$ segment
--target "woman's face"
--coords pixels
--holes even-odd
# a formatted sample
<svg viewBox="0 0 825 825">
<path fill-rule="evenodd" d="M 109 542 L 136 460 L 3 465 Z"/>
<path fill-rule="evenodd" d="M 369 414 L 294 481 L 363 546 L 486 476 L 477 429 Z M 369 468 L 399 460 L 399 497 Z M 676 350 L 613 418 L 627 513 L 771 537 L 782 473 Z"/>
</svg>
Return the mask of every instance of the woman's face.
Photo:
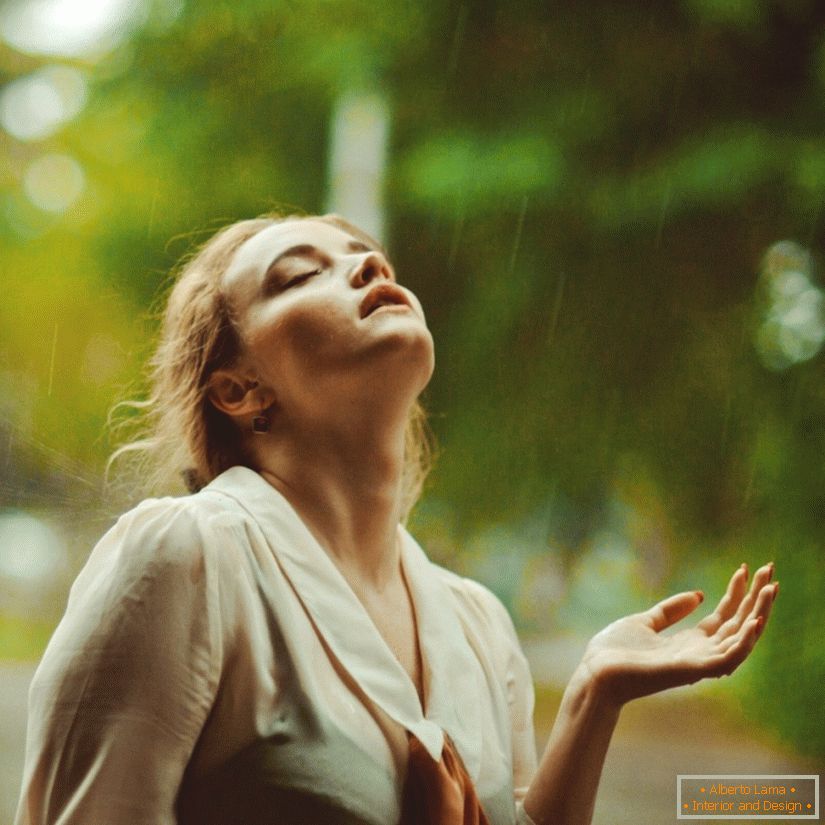
<svg viewBox="0 0 825 825">
<path fill-rule="evenodd" d="M 382 253 L 337 227 L 318 219 L 277 222 L 241 245 L 224 277 L 223 287 L 238 327 L 246 362 L 262 385 L 273 390 L 278 406 L 288 411 L 290 406 L 302 414 L 321 414 L 332 405 L 372 403 L 393 396 L 414 399 L 427 384 L 433 369 L 433 344 L 420 303 L 410 291 L 397 284 L 392 268 Z"/>
</svg>

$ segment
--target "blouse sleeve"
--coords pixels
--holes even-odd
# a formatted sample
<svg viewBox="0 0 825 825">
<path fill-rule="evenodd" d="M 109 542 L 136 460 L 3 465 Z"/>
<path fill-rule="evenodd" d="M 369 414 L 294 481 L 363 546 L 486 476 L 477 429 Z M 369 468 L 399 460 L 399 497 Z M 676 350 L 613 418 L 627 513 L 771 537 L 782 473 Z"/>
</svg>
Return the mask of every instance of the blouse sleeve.
<svg viewBox="0 0 825 825">
<path fill-rule="evenodd" d="M 175 800 L 184 770 L 214 698 L 220 671 L 222 637 L 217 537 L 210 533 L 208 519 L 197 517 L 185 499 L 150 500 L 124 516 L 100 541 L 71 589 L 67 609 L 46 650 L 31 687 L 23 788 L 15 823 L 23 825 L 173 825 Z"/>
</svg>

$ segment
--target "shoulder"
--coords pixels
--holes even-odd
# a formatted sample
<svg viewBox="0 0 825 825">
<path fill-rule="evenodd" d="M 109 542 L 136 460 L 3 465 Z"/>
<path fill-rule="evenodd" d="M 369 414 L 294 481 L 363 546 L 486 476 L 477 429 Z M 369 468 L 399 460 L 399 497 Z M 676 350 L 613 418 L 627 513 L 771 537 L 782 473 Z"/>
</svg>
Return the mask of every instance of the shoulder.
<svg viewBox="0 0 825 825">
<path fill-rule="evenodd" d="M 120 516 L 115 524 L 104 536 L 100 543 L 126 547 L 132 554 L 139 556 L 147 552 L 156 553 L 170 561 L 183 557 L 210 543 L 210 539 L 217 533 L 223 534 L 229 531 L 241 531 L 245 529 L 246 514 L 233 499 L 214 491 L 205 490 L 195 494 L 184 496 L 146 499 L 131 510 Z"/>
<path fill-rule="evenodd" d="M 64 615 L 50 642 L 40 669 L 40 684 L 57 683 L 72 674 L 103 674 L 111 682 L 111 664 L 131 673 L 124 660 L 124 651 L 132 651 L 135 666 L 156 669 L 168 662 L 170 668 L 188 667 L 211 684 L 219 671 L 224 645 L 231 637 L 235 622 L 237 537 L 243 535 L 243 519 L 211 497 L 195 495 L 178 498 L 147 499 L 123 515 L 95 546 L 71 587 Z"/>
<path fill-rule="evenodd" d="M 508 643 L 516 642 L 516 634 L 512 620 L 506 608 L 497 596 L 486 586 L 472 579 L 460 576 L 455 573 L 437 565 L 433 565 L 437 575 L 451 591 L 456 601 L 459 610 L 465 620 L 494 635 L 506 639 Z"/>
<path fill-rule="evenodd" d="M 82 592 L 110 592 L 139 585 L 142 592 L 151 581 L 161 579 L 180 582 L 186 585 L 185 590 L 203 579 L 206 572 L 232 564 L 233 549 L 243 542 L 246 533 L 245 514 L 230 498 L 206 491 L 189 496 L 148 499 L 122 515 L 97 543 L 72 587 L 72 597 L 77 599 Z"/>
<path fill-rule="evenodd" d="M 489 659 L 506 689 L 508 700 L 511 705 L 526 697 L 529 705 L 532 688 L 532 681 L 529 665 L 523 653 L 514 624 L 505 606 L 491 590 L 477 581 L 460 576 L 443 568 L 434 565 L 436 573 L 448 587 L 454 598 L 458 615 L 471 645 Z"/>
</svg>

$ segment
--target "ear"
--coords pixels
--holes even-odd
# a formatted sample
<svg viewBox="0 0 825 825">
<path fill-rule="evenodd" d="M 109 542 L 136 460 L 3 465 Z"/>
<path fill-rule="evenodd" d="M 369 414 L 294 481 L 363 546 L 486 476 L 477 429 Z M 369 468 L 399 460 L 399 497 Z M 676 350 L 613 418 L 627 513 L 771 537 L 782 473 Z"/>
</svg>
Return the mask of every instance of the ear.
<svg viewBox="0 0 825 825">
<path fill-rule="evenodd" d="M 258 381 L 230 370 L 219 369 L 215 371 L 209 378 L 207 393 L 212 404 L 219 410 L 233 417 L 256 414 L 270 405 L 274 399 L 269 398 L 269 394 L 263 392 Z"/>
</svg>

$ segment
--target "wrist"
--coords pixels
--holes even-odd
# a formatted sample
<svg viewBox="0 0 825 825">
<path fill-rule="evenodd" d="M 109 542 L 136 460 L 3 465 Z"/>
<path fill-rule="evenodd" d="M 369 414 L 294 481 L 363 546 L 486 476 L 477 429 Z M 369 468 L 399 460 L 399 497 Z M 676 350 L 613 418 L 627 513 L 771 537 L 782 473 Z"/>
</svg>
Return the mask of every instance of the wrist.
<svg viewBox="0 0 825 825">
<path fill-rule="evenodd" d="M 588 661 L 584 660 L 576 669 L 567 686 L 540 765 L 524 801 L 525 810 L 537 825 L 560 825 L 590 823 L 600 774 L 612 734 L 619 716 L 620 705 L 613 701 L 600 674 L 592 671 Z"/>
<path fill-rule="evenodd" d="M 627 700 L 623 698 L 615 679 L 611 675 L 611 669 L 596 658 L 585 654 L 569 681 L 565 696 L 573 706 L 589 707 L 604 714 L 613 714 L 617 716 Z"/>
</svg>

